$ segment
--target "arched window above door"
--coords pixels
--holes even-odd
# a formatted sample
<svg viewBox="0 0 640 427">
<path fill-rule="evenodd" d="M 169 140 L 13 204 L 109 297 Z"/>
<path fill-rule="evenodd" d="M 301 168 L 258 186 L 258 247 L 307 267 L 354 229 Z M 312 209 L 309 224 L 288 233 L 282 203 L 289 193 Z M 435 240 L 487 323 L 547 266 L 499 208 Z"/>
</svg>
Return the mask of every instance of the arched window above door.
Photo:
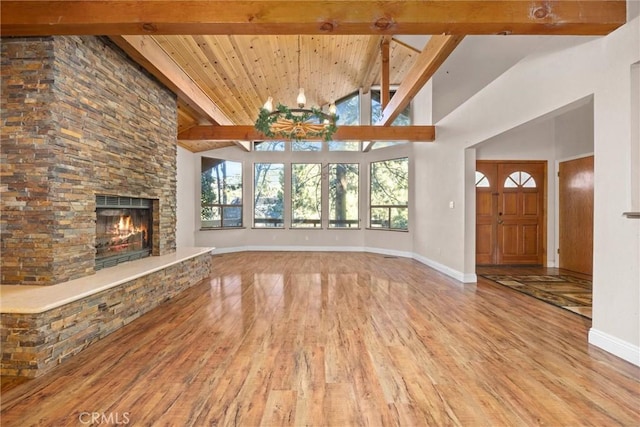
<svg viewBox="0 0 640 427">
<path fill-rule="evenodd" d="M 504 183 L 504 188 L 516 188 L 520 187 L 529 188 L 536 188 L 536 183 L 534 178 L 528 173 L 524 171 L 517 171 L 510 174 L 506 179 Z"/>
<path fill-rule="evenodd" d="M 490 187 L 490 183 L 488 179 L 484 173 L 477 171 L 475 173 L 475 182 L 476 182 L 475 186 L 478 188 L 488 188 Z"/>
</svg>

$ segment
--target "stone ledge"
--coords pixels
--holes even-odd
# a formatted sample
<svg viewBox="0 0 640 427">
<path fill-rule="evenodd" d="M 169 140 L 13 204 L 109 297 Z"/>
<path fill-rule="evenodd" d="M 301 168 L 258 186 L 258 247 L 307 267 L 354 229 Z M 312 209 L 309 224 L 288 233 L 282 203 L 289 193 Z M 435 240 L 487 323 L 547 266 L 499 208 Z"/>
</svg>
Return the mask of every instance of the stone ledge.
<svg viewBox="0 0 640 427">
<path fill-rule="evenodd" d="M 93 275 L 50 286 L 0 285 L 0 313 L 29 314 L 41 313 L 90 296 L 163 269 L 214 250 L 212 247 L 195 247 L 191 248 L 180 248 L 171 254 L 160 256 L 153 256 L 122 264 L 108 269 L 100 270 Z"/>
<path fill-rule="evenodd" d="M 37 289 L 23 286 L 12 286 L 12 305 L 6 304 L 3 296 L 3 311 L 0 315 L 0 344 L 2 348 L 0 374 L 33 378 L 42 375 L 85 349 L 92 344 L 133 321 L 147 312 L 170 300 L 188 288 L 211 276 L 212 268 L 211 248 L 194 248 L 187 250 L 180 250 L 173 254 L 159 257 L 152 257 L 120 265 L 110 271 L 106 270 L 87 279 L 67 282 L 67 289 L 63 289 L 64 285 L 41 286 Z M 7 312 L 9 308 L 23 312 Z M 46 301 L 44 297 L 51 297 L 54 301 Z"/>
</svg>

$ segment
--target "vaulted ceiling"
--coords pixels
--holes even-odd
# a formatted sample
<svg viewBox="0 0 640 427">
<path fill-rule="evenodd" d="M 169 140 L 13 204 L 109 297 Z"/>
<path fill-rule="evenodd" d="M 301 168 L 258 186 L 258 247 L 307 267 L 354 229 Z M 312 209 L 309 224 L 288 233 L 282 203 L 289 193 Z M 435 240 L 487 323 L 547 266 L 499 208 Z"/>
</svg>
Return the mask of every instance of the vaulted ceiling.
<svg viewBox="0 0 640 427">
<path fill-rule="evenodd" d="M 268 95 L 283 104 L 294 105 L 298 87 L 304 87 L 308 105 L 325 105 L 360 89 L 366 92 L 373 85 L 398 85 L 398 91 L 386 107 L 381 125 L 388 126 L 394 117 L 412 98 L 458 45 L 464 36 L 470 34 L 605 35 L 626 22 L 626 0 L 559 0 L 553 1 L 487 0 L 371 1 L 367 0 L 311 1 L 237 1 L 233 0 L 157 1 L 70 1 L 18 1 L 0 1 L 1 35 L 30 35 L 83 34 L 106 35 L 177 94 L 180 144 L 193 151 L 202 151 L 234 143 L 248 150 L 248 140 L 259 138 L 250 128 Z M 434 35 L 421 52 L 402 42 L 403 35 Z M 417 126 L 399 137 L 433 139 L 435 130 Z M 343 131 L 342 137 L 371 137 L 381 133 L 362 128 Z"/>
</svg>

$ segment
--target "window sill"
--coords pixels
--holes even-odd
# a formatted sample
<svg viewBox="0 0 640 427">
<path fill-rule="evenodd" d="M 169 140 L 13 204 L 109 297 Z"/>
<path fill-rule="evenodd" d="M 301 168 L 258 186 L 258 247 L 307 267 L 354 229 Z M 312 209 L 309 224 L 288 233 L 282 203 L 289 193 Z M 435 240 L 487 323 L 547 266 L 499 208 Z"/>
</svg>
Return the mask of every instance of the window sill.
<svg viewBox="0 0 640 427">
<path fill-rule="evenodd" d="M 200 231 L 210 231 L 229 230 L 240 230 L 245 229 L 247 228 L 242 226 L 240 227 L 214 227 L 200 228 L 199 232 Z"/>
<path fill-rule="evenodd" d="M 366 230 L 377 231 L 387 231 L 404 233 L 408 233 L 409 231 L 410 230 L 397 229 L 383 228 L 379 228 L 367 227 Z"/>
</svg>

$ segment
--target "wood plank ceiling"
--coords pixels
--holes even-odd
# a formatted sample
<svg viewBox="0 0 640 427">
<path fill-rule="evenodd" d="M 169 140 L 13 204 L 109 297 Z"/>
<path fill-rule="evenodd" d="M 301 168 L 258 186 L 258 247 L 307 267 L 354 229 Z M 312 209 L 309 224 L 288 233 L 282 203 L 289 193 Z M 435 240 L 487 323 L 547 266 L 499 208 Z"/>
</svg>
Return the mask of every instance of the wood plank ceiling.
<svg viewBox="0 0 640 427">
<path fill-rule="evenodd" d="M 390 85 L 401 85 L 397 94 L 385 109 L 383 126 L 388 126 L 402 105 L 406 105 L 466 34 L 605 35 L 626 22 L 626 0 L 495 0 L 408 0 L 398 1 L 352 0 L 327 1 L 301 0 L 295 2 L 275 0 L 248 1 L 234 0 L 184 0 L 179 2 L 162 0 L 25 1 L 3 0 L 0 4 L 0 36 L 74 35 L 108 35 L 132 57 L 178 95 L 178 121 L 180 135 L 191 135 L 178 143 L 195 152 L 235 144 L 248 150 L 249 144 L 242 140 L 268 95 L 285 105 L 294 105 L 299 85 L 304 88 L 308 106 L 321 106 L 361 89 L 366 92 L 381 81 L 381 42 L 389 42 L 388 80 Z M 397 34 L 439 34 L 438 39 L 421 54 L 391 38 Z M 399 130 L 405 136 L 434 135 L 434 126 Z M 213 138 L 214 134 L 239 135 L 235 142 L 196 138 Z M 371 135 L 371 129 L 354 127 L 343 134 L 348 135 Z"/>
<path fill-rule="evenodd" d="M 380 36 L 364 35 L 260 35 L 227 35 L 165 36 L 152 36 L 162 48 L 193 80 L 236 125 L 249 125 L 254 123 L 260 108 L 269 96 L 286 105 L 294 105 L 299 87 L 304 88 L 308 106 L 321 106 L 344 97 L 361 88 L 366 91 L 372 85 L 379 84 L 381 71 Z M 410 47 L 392 40 L 390 44 L 390 84 L 400 84 L 414 63 L 418 53 Z M 197 123 L 185 110 L 180 121 L 180 131 L 185 130 Z M 301 43 L 298 53 L 298 39 Z"/>
</svg>

